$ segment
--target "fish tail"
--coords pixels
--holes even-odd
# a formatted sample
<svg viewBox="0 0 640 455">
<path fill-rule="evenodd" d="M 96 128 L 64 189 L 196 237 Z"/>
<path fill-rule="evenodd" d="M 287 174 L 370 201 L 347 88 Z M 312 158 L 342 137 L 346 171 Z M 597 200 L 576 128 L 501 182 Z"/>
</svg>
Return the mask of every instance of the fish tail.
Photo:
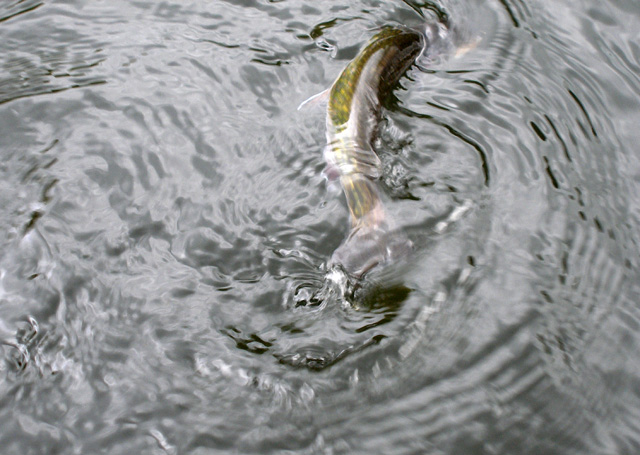
<svg viewBox="0 0 640 455">
<path fill-rule="evenodd" d="M 412 243 L 400 229 L 393 229 L 391 221 L 388 220 L 374 181 L 359 173 L 342 175 L 341 181 L 350 211 L 352 224 L 352 228 L 348 237 L 341 246 L 336 249 L 332 257 L 331 264 L 338 264 L 353 277 L 359 278 L 378 265 L 394 261 L 408 254 L 412 248 Z"/>
<path fill-rule="evenodd" d="M 361 173 L 343 174 L 340 179 L 346 198 L 353 226 L 360 224 L 375 227 L 382 225 L 386 218 L 381 200 L 375 182 Z"/>
<path fill-rule="evenodd" d="M 382 264 L 392 263 L 408 255 L 412 250 L 413 244 L 401 229 L 390 229 L 388 225 L 384 224 L 376 226 L 359 222 L 351 231 L 347 238 L 334 252 L 331 259 L 330 265 L 340 265 L 350 276 L 360 279 L 369 271 Z"/>
</svg>

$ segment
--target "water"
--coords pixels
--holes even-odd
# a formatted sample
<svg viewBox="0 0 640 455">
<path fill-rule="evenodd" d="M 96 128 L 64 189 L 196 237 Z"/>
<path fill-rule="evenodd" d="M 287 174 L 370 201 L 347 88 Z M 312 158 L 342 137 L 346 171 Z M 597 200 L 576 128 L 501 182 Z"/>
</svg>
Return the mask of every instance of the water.
<svg viewBox="0 0 640 455">
<path fill-rule="evenodd" d="M 442 4 L 374 1 L 96 2 L 21 0 L 0 5 L 0 340 L 0 446 L 5 454 L 213 454 L 226 453 L 365 454 L 634 454 L 640 452 L 640 409 L 638 228 L 640 215 L 640 166 L 636 158 L 640 61 L 637 1 L 477 1 Z M 348 233 L 345 200 L 323 180 L 324 112 L 320 109 L 296 110 L 299 103 L 328 86 L 378 26 L 393 23 L 417 25 L 436 10 L 446 10 L 462 38 L 477 45 L 463 56 L 434 62 L 430 70 L 411 69 L 387 104 L 378 141 L 388 210 L 416 244 L 415 254 L 392 271 L 393 281 L 372 279 L 343 296 L 341 276 L 327 276 L 326 261 Z"/>
</svg>

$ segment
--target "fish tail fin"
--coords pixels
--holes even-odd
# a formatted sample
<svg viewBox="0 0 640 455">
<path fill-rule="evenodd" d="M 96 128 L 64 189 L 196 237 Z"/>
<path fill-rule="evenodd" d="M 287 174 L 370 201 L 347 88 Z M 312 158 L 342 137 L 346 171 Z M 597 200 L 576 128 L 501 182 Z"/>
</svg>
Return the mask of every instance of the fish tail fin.
<svg viewBox="0 0 640 455">
<path fill-rule="evenodd" d="M 406 255 L 412 248 L 412 243 L 401 230 L 393 228 L 392 222 L 388 218 L 374 181 L 363 174 L 355 173 L 343 175 L 341 181 L 350 211 L 352 223 L 352 228 L 347 238 L 333 253 L 330 265 L 339 265 L 352 277 L 361 278 L 369 271 L 379 265 L 386 264 Z"/>
<path fill-rule="evenodd" d="M 390 229 L 385 226 L 375 226 L 362 223 L 354 227 L 347 238 L 334 252 L 331 259 L 330 265 L 340 265 L 350 276 L 360 279 L 368 272 L 377 267 L 394 262 L 408 255 L 413 250 L 413 244 L 403 231 L 399 229 Z"/>
</svg>

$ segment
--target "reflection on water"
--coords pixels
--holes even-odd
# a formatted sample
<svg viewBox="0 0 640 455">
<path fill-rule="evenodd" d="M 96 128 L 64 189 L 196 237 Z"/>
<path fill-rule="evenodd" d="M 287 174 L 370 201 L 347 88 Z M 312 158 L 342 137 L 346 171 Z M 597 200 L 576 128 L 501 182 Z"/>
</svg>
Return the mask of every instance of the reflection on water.
<svg viewBox="0 0 640 455">
<path fill-rule="evenodd" d="M 634 2 L 526 3 L 518 0 L 457 2 L 255 2 L 158 3 L 13 1 L 0 6 L 0 173 L 0 391 L 0 446 L 8 453 L 637 453 L 638 444 L 638 278 L 639 172 L 636 156 L 640 55 L 635 32 L 640 10 Z M 478 44 L 463 55 L 412 68 L 387 101 L 374 145 L 383 163 L 380 184 L 390 214 L 415 245 L 414 255 L 381 274 L 353 284 L 326 264 L 349 230 L 346 203 L 323 177 L 324 109 L 296 110 L 301 101 L 325 89 L 379 26 L 398 23 L 415 26 L 438 14 L 449 18 L 460 37 Z"/>
</svg>

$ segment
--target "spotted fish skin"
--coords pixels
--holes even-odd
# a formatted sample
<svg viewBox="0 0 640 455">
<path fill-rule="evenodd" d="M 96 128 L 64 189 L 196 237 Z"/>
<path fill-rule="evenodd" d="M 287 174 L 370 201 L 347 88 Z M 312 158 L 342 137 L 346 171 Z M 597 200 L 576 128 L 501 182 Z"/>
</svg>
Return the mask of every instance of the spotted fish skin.
<svg viewBox="0 0 640 455">
<path fill-rule="evenodd" d="M 359 277 L 378 264 L 393 258 L 396 253 L 390 249 L 393 244 L 404 253 L 409 243 L 393 237 L 374 179 L 379 176 L 380 159 L 374 151 L 371 144 L 375 136 L 380 118 L 381 103 L 390 93 L 424 48 L 425 40 L 424 34 L 411 29 L 399 27 L 387 27 L 378 32 L 345 68 L 330 89 L 327 110 L 327 146 L 325 150 L 325 157 L 331 167 L 337 169 L 350 213 L 352 229 L 348 238 L 334 253 L 332 262 L 341 264 L 350 274 Z"/>
</svg>

